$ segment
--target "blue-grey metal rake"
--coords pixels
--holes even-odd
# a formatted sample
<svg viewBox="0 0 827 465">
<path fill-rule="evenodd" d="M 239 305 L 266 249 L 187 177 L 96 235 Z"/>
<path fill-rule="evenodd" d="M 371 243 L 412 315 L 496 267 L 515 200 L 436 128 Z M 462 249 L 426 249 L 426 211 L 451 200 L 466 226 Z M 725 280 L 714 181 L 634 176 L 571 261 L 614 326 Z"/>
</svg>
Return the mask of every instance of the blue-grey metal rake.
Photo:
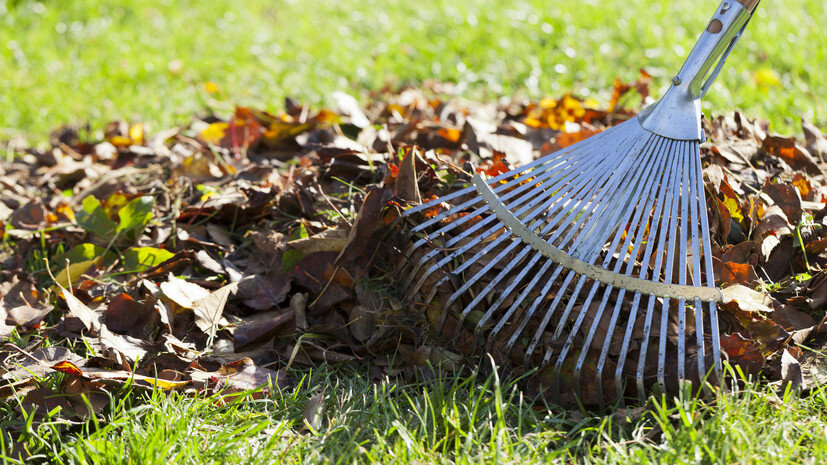
<svg viewBox="0 0 827 465">
<path fill-rule="evenodd" d="M 721 362 L 716 303 L 723 299 L 714 282 L 699 146 L 704 139 L 700 103 L 753 14 L 759 0 L 724 0 L 664 96 L 636 117 L 564 149 L 494 178 L 473 177 L 473 186 L 407 210 L 405 216 L 451 202 L 461 202 L 412 229 L 421 235 L 406 252 L 414 264 L 407 292 L 426 294 L 426 302 L 449 283 L 456 283 L 453 292 L 443 304 L 439 320 L 441 328 L 452 306 L 456 311 L 458 332 L 470 314 L 475 313 L 474 335 L 490 350 L 496 340 L 509 352 L 517 345 L 524 351 L 527 366 L 540 359 L 542 367 L 553 368 L 556 388 L 562 372 L 569 369 L 573 388 L 578 391 L 585 364 L 591 362 L 600 398 L 606 377 L 614 378 L 615 395 L 623 398 L 627 379 L 634 377 L 639 395 L 646 391 L 647 354 L 657 345 L 657 383 L 662 386 L 677 380 L 704 379 L 711 373 L 720 380 Z"/>
</svg>

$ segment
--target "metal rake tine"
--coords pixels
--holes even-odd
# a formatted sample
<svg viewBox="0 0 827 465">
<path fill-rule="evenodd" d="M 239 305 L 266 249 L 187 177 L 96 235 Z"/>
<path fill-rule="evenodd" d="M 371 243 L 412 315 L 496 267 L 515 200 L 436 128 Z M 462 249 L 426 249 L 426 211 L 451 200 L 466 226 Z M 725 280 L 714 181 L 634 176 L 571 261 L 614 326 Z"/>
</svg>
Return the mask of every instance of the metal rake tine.
<svg viewBox="0 0 827 465">
<path fill-rule="evenodd" d="M 614 202 L 604 202 L 601 209 L 597 211 L 593 208 L 587 213 L 590 217 L 586 227 L 590 227 L 609 213 L 611 218 L 603 224 L 621 224 L 620 216 L 622 212 L 621 209 L 611 208 L 615 205 L 628 200 L 630 197 L 623 197 L 624 190 L 636 180 L 640 179 L 641 174 L 639 171 L 636 178 L 626 178 L 622 176 L 614 176 L 616 184 L 611 185 L 606 192 L 597 192 L 605 198 L 614 198 L 616 194 L 620 197 Z M 610 229 L 606 228 L 601 236 L 593 237 L 588 237 L 584 244 L 574 255 L 592 264 L 599 254 L 599 250 L 614 230 L 615 226 Z M 569 305 L 562 316 L 555 332 L 555 338 L 559 336 L 572 305 Z M 625 173 L 631 168 L 625 164 L 618 172 Z M 651 137 L 641 142 L 644 149 L 652 139 Z M 581 226 L 586 219 L 585 215 L 577 222 Z M 628 159 L 630 164 L 636 157 L 631 155 Z M 577 293 L 570 298 L 571 302 L 576 300 Z M 628 153 L 636 153 L 637 151 L 631 149 Z"/>
<path fill-rule="evenodd" d="M 462 322 L 473 307 L 481 300 L 516 266 L 521 263 L 527 254 L 533 250 L 530 245 L 524 245 L 523 249 L 512 259 L 509 263 L 465 308 L 460 317 L 460 322 Z M 507 296 L 511 289 L 518 284 L 522 278 L 536 262 L 542 256 L 536 255 L 528 265 L 524 266 L 522 271 L 512 281 L 511 286 L 501 293 L 501 297 L 493 303 L 486 313 L 489 317 Z M 497 259 L 504 255 L 521 243 L 515 240 L 509 247 L 498 255 L 491 263 L 495 263 Z M 541 235 L 546 233 L 557 224 L 551 220 L 541 231 Z M 482 318 L 474 332 L 478 332 L 483 320 Z M 536 221 L 530 228 L 533 229 L 542 221 Z"/>
<path fill-rule="evenodd" d="M 690 180 L 686 190 L 690 192 L 690 220 L 692 243 L 692 264 L 693 284 L 698 285 L 703 285 L 701 281 L 701 262 L 699 242 L 700 241 L 699 232 L 700 225 L 699 216 L 699 208 L 700 196 L 703 196 L 703 191 L 697 191 L 697 184 L 694 179 L 696 172 L 695 166 L 698 162 L 696 152 L 696 146 L 694 143 L 690 145 L 687 155 L 690 165 L 688 176 Z M 699 380 L 703 380 L 706 374 L 704 340 L 703 307 L 700 299 L 696 299 L 694 303 L 696 346 L 698 376 Z"/>
<path fill-rule="evenodd" d="M 645 279 L 647 272 L 647 264 L 650 260 L 654 247 L 657 232 L 664 208 L 663 204 L 666 191 L 670 183 L 670 174 L 674 173 L 677 159 L 673 157 L 667 161 L 667 169 L 663 171 L 658 187 L 658 192 L 654 207 L 654 211 L 651 215 L 651 220 L 645 250 L 641 262 L 640 279 Z M 615 385 L 617 396 L 621 398 L 621 377 L 633 331 L 637 318 L 637 312 L 639 308 L 642 294 L 637 291 L 634 296 L 620 352 L 618 358 L 618 362 L 615 374 Z M 674 144 L 673 140 L 667 140 L 665 151 L 669 154 Z M 644 321 L 644 328 L 651 327 L 651 318 Z M 659 274 L 661 270 L 657 269 L 654 274 Z M 650 300 L 654 298 L 650 295 Z M 645 333 L 649 330 L 644 329 Z"/>
<path fill-rule="evenodd" d="M 708 222 L 708 217 L 705 200 L 705 192 L 703 184 L 703 176 L 700 164 L 700 154 L 698 148 L 695 157 L 695 179 L 700 209 L 700 220 L 702 232 L 705 268 L 705 272 L 707 280 L 707 286 L 714 287 L 715 283 L 712 265 L 712 255 Z M 722 380 L 722 373 L 719 332 L 718 331 L 717 306 L 715 302 L 709 302 L 709 311 L 711 342 L 713 354 L 713 367 L 718 381 Z"/>
<path fill-rule="evenodd" d="M 617 248 L 618 239 L 622 238 L 623 232 L 619 230 L 606 255 L 609 261 L 617 249 L 621 259 L 616 260 L 613 272 L 618 273 L 625 263 L 622 259 L 625 250 L 628 250 L 634 236 L 635 240 L 631 254 L 633 257 L 639 248 L 645 227 L 644 212 L 651 208 L 652 196 L 649 195 L 653 187 L 651 183 L 643 183 L 641 190 L 637 195 L 638 199 L 647 198 L 646 206 L 641 210 L 634 201 L 631 206 L 634 218 L 627 223 L 626 236 L 619 248 Z M 590 327 L 574 369 L 574 381 L 575 385 L 579 384 L 583 364 L 588 354 L 593 340 L 605 310 L 608 299 L 615 287 L 606 285 L 603 297 Z M 617 300 L 614 308 L 604 344 L 602 348 L 596 372 L 599 381 L 602 376 L 602 366 L 605 361 L 613 333 L 613 326 L 616 322 L 622 299 L 625 294 L 625 289 L 619 289 Z M 646 152 L 642 152 L 641 156 L 655 154 L 653 162 L 647 164 L 647 170 L 651 167 L 651 171 L 655 171 L 663 165 L 666 157 L 664 152 L 659 151 L 661 140 L 657 140 L 656 145 Z M 627 263 L 626 275 L 631 275 L 634 267 L 634 260 L 630 259 Z M 602 383 L 598 382 L 599 395 L 602 399 Z M 650 171 L 646 171 L 643 176 L 644 179 L 650 176 Z M 636 234 L 632 234 L 635 229 L 639 230 Z M 607 261 L 604 266 L 609 265 Z"/>
<path fill-rule="evenodd" d="M 626 163 L 630 163 L 635 158 L 627 155 L 636 151 L 628 150 L 624 158 L 613 172 L 609 183 L 600 187 L 594 195 L 599 197 L 612 198 L 614 193 L 621 191 L 624 185 L 628 185 L 630 181 L 623 179 L 618 180 L 622 176 L 617 176 L 617 172 L 624 173 L 630 168 Z M 561 299 L 568 287 L 573 276 L 570 272 L 554 299 L 546 311 L 530 344 L 526 351 L 526 363 L 539 342 L 543 332 Z M 593 203 L 582 215 L 564 239 L 562 243 L 567 243 L 581 227 L 590 228 L 602 217 L 602 213 L 609 209 L 612 202 L 602 203 L 602 208 L 597 213 L 598 203 Z M 600 238 L 594 238 L 590 241 L 583 241 L 588 248 L 582 248 L 573 254 L 585 259 L 587 254 L 594 256 L 585 260 L 590 263 L 597 255 L 597 247 L 601 245 Z M 533 311 L 523 316 L 522 321 L 513 333 L 507 345 L 509 349 L 520 335 L 533 315 Z M 579 283 L 575 290 L 575 294 L 571 297 L 561 320 L 562 323 L 573 305 L 582 283 Z M 630 145 L 635 146 L 639 143 L 645 147 L 652 138 L 648 136 L 645 140 L 635 139 L 630 139 Z M 617 222 L 619 211 L 615 210 L 609 223 L 613 224 Z M 559 338 L 560 325 L 554 336 Z M 548 241 L 553 242 L 557 234 Z M 531 310 L 536 310 L 534 304 Z"/>
<path fill-rule="evenodd" d="M 563 268 L 559 265 L 550 279 L 548 279 L 540 294 L 533 302 L 529 309 L 523 317 L 518 325 L 512 330 L 511 335 L 506 345 L 506 350 L 510 351 L 513 346 L 532 317 L 536 310 Z M 507 313 L 491 333 L 495 334 L 498 333 L 510 316 L 525 298 L 542 274 L 546 272 L 552 261 L 547 261 L 538 275 L 532 280 L 532 284 L 524 291 L 520 298 L 515 301 L 509 309 Z M 550 221 L 550 225 L 558 224 L 573 208 L 581 203 L 584 199 L 575 204 L 570 205 L 569 208 L 560 211 L 555 218 Z M 573 275 L 570 274 L 565 280 L 562 286 L 550 308 L 554 309 L 559 301 L 562 297 Z M 565 242 L 569 240 L 577 231 L 577 225 L 574 226 L 563 240 Z M 554 242 L 559 235 L 559 231 L 547 240 L 550 243 Z M 544 321 L 547 322 L 554 310 L 546 312 Z M 525 356 L 530 357 L 531 351 L 527 351 Z M 634 141 L 627 141 L 631 146 Z M 622 148 L 617 151 L 622 152 Z M 584 221 L 587 216 L 583 216 Z"/>
<path fill-rule="evenodd" d="M 602 284 L 596 281 L 592 286 L 584 303 L 574 323 L 555 363 L 554 372 L 554 380 L 555 390 L 559 390 L 559 378 L 560 370 L 573 344 L 576 335 L 587 313 L 595 295 Z M 554 334 L 556 339 L 560 335 L 568 319 L 569 314 L 585 281 L 585 276 L 581 276 L 578 285 L 560 319 Z M 595 321 L 599 321 L 611 288 L 608 286 L 598 310 Z M 611 251 L 616 249 L 624 231 L 618 230 L 609 249 Z M 550 360 L 552 348 L 549 346 L 544 357 L 544 364 Z M 604 260 L 603 267 L 607 267 L 613 257 L 610 252 Z M 575 390 L 579 390 L 579 378 L 574 381 Z M 586 349 L 591 344 L 588 340 L 588 344 L 584 344 L 583 354 L 587 354 Z M 579 357 L 578 365 L 582 366 L 583 356 Z M 648 144 L 640 153 L 644 153 L 649 149 Z M 575 377 L 579 377 L 579 372 L 575 371 Z M 631 211 L 624 221 L 628 221 Z M 626 199 L 632 199 L 631 195 Z M 538 329 L 538 335 L 542 328 Z M 534 335 L 536 341 L 538 336 Z"/>
<path fill-rule="evenodd" d="M 544 173 L 554 174 L 553 168 L 563 165 L 568 161 L 575 160 L 582 163 L 582 158 L 591 158 L 596 154 L 582 156 L 580 150 L 590 148 L 586 146 L 581 146 L 577 149 L 556 152 L 521 168 L 516 172 L 519 176 L 503 184 L 499 184 L 499 182 L 510 177 L 501 175 L 488 179 L 487 183 L 491 185 L 494 192 L 498 193 L 516 186 L 517 188 L 531 178 L 536 177 Z M 437 223 L 452 214 L 484 201 L 480 197 L 475 197 L 449 209 L 423 222 L 412 229 L 413 232 L 418 232 Z M 420 211 L 426 207 L 432 206 L 474 191 L 474 185 L 461 190 L 420 205 L 405 211 L 406 215 Z M 533 169 L 529 170 L 523 169 L 530 165 Z M 487 210 L 487 204 L 483 207 Z"/>
<path fill-rule="evenodd" d="M 675 194 L 676 178 L 678 174 L 677 168 L 680 161 L 679 157 L 672 155 L 674 165 L 670 173 L 670 179 L 666 186 L 666 196 L 662 203 L 663 213 L 658 217 L 667 219 L 661 223 L 656 231 L 658 244 L 655 250 L 655 264 L 652 270 L 652 275 L 651 279 L 654 281 L 660 280 L 661 271 L 665 261 L 665 246 L 668 236 L 669 220 L 672 216 L 672 199 Z M 643 372 L 645 365 L 648 344 L 651 332 L 654 309 L 657 302 L 657 297 L 650 295 L 647 307 L 643 338 L 642 338 L 640 354 L 636 374 L 636 378 L 640 395 L 643 393 Z M 680 142 L 674 141 L 672 147 L 680 144 Z M 669 152 L 674 155 L 675 151 L 673 147 Z"/>
<path fill-rule="evenodd" d="M 641 198 L 646 198 L 645 207 L 636 209 L 635 218 L 629 224 L 627 231 L 627 237 L 618 252 L 628 250 L 633 236 L 634 242 L 631 251 L 626 254 L 627 258 L 625 273 L 628 277 L 632 275 L 636 262 L 635 258 L 644 240 L 646 229 L 655 199 L 656 189 L 652 184 L 645 186 Z M 613 309 L 604 342 L 598 361 L 596 371 L 596 379 L 599 392 L 597 397 L 602 399 L 602 373 L 614 333 L 622 302 L 626 292 L 625 288 L 619 288 L 616 303 Z M 664 171 L 668 160 L 663 149 L 666 144 L 666 140 L 661 138 L 651 152 L 658 157 L 652 164 L 656 167 L 653 174 Z M 595 331 L 599 323 L 597 316 L 592 324 L 591 332 Z M 619 271 L 623 264 L 623 259 L 616 262 L 615 272 Z M 635 232 L 632 225 L 636 225 Z"/>
<path fill-rule="evenodd" d="M 453 246 L 465 238 L 470 236 L 483 227 L 493 222 L 496 222 L 485 234 L 476 236 L 472 241 L 445 257 L 426 271 L 411 291 L 415 293 L 429 275 L 448 262 L 458 257 L 467 250 L 481 242 L 483 238 L 487 237 L 503 227 L 495 216 L 491 215 L 475 224 L 463 233 L 452 238 L 440 249 L 434 249 L 423 256 L 417 263 L 410 274 L 411 278 L 417 275 L 422 265 L 449 247 Z M 432 234 L 440 235 L 474 218 L 488 209 L 487 204 L 457 220 L 452 222 Z M 533 193 L 548 187 L 545 182 L 538 185 L 526 194 L 508 204 L 512 208 L 521 204 L 526 201 L 537 203 L 542 199 Z M 526 183 L 504 196 L 504 200 L 524 191 L 534 185 Z M 428 238 L 422 238 L 409 249 L 408 255 L 421 245 L 428 242 Z M 554 174 L 549 172 L 542 175 L 540 180 L 545 181 Z"/>
<path fill-rule="evenodd" d="M 664 282 L 671 283 L 674 268 L 675 250 L 675 241 L 677 237 L 678 214 L 680 191 L 679 183 L 676 183 L 672 199 L 671 212 L 677 213 L 669 216 L 669 231 L 668 235 L 669 239 L 668 246 L 665 251 L 666 261 L 664 276 Z M 664 297 L 662 301 L 662 305 L 660 334 L 658 354 L 659 354 L 657 375 L 658 377 L 658 382 L 665 391 L 665 374 L 666 346 L 668 339 L 668 321 L 670 301 L 670 297 Z M 676 153 L 680 154 L 685 143 L 682 140 Z"/>
<path fill-rule="evenodd" d="M 543 230 L 542 235 L 546 232 L 556 224 L 568 212 L 576 211 L 575 207 L 586 201 L 586 199 L 582 199 L 574 203 L 569 203 L 565 210 L 563 210 L 558 214 L 556 218 L 550 221 Z M 512 261 L 511 265 L 499 275 L 494 279 L 496 280 L 491 282 L 495 285 L 500 281 L 505 274 L 503 274 L 507 272 L 524 257 L 525 254 L 521 254 L 518 259 Z M 590 180 L 589 184 L 582 186 L 582 188 L 573 193 L 584 190 L 583 188 L 587 188 L 586 191 L 591 193 L 591 186 L 595 185 L 600 178 L 605 170 L 598 176 Z M 470 310 L 480 299 L 475 299 L 475 301 L 468 305 L 465 310 L 464 314 L 467 314 Z M 485 268 L 478 273 L 478 275 L 471 279 L 474 281 L 486 271 L 491 266 Z M 482 292 L 481 294 L 484 298 L 493 286 L 490 284 L 486 291 Z M 622 165 L 622 161 L 617 165 L 608 165 L 609 168 L 616 170 L 618 165 Z M 524 250 L 527 254 L 527 251 L 532 250 L 529 246 L 525 246 Z M 486 314 L 489 314 L 495 310 L 493 305 Z M 572 229 L 569 235 L 573 235 L 576 231 L 576 227 Z M 507 346 L 509 350 L 513 342 L 513 337 Z M 548 242 L 552 242 L 558 235 L 554 235 Z M 511 248 L 510 246 L 503 254 L 513 249 L 513 243 Z M 497 256 L 489 265 L 495 262 L 501 256 Z M 582 219 L 584 221 L 589 216 L 584 215 Z M 575 184 L 579 180 L 575 179 L 572 183 Z M 611 173 L 610 171 L 608 179 L 611 179 Z M 456 292 L 458 294 L 462 293 L 459 291 L 465 291 L 461 289 L 461 290 Z M 591 208 L 593 210 L 596 205 L 595 203 Z M 532 229 L 536 226 L 536 222 L 535 225 L 532 225 Z"/>
<path fill-rule="evenodd" d="M 594 159 L 600 163 L 600 142 L 609 134 L 628 132 L 627 121 L 608 130 L 530 163 L 513 172 L 518 174 L 523 173 L 518 177 L 504 184 L 497 184 L 498 182 L 508 178 L 507 173 L 490 179 L 486 182 L 493 186 L 492 190 L 497 193 L 515 186 L 518 190 L 520 185 L 530 178 L 549 172 L 552 176 L 556 173 L 562 175 L 565 170 L 584 165 Z M 467 201 L 435 216 L 413 228 L 412 232 L 418 232 L 440 221 L 449 215 L 465 209 L 472 205 L 481 202 L 482 198 L 476 198 Z M 474 190 L 473 186 L 407 210 L 403 212 L 403 216 L 419 211 L 423 209 L 468 193 Z M 553 169 L 573 159 L 574 163 L 556 171 Z M 504 200 L 515 194 L 509 192 L 501 198 Z M 524 168 L 530 168 L 540 167 L 527 172 Z M 488 209 L 486 204 L 483 209 Z"/>
<path fill-rule="evenodd" d="M 534 301 L 528 311 L 523 317 L 518 325 L 512 331 L 510 338 L 506 345 L 506 350 L 510 351 L 516 341 L 520 336 L 544 297 L 548 292 L 552 284 L 563 269 L 563 266 L 558 266 L 538 297 Z M 552 302 L 546 311 L 539 327 L 544 328 L 547 324 L 568 287 L 575 273 L 570 272 L 563 282 L 560 289 Z M 563 243 L 568 242 L 577 231 L 582 222 L 578 222 L 563 239 Z M 589 217 L 593 219 L 599 216 L 593 214 L 594 207 L 587 214 L 582 217 L 582 221 Z M 571 298 L 564 314 L 567 315 L 576 300 L 575 298 Z M 547 242 L 553 243 L 559 236 L 559 233 L 555 233 Z M 526 362 L 533 352 L 533 347 L 526 351 Z M 583 284 L 582 280 L 575 288 L 574 295 L 576 295 Z M 560 219 L 562 214 L 567 212 L 561 211 L 553 222 L 554 223 Z M 633 146 L 634 140 L 628 142 Z M 509 314 L 513 312 L 513 309 L 509 309 Z M 559 337 L 559 330 L 555 337 Z M 595 240 L 594 247 L 598 245 Z M 546 268 L 545 266 L 542 271 L 545 272 Z M 593 250 L 586 254 L 590 254 Z"/>
<path fill-rule="evenodd" d="M 581 178 L 589 179 L 592 175 L 586 171 L 577 175 L 572 181 L 566 183 L 575 187 L 574 189 L 564 190 L 560 190 L 551 197 L 547 199 L 537 196 L 528 204 L 515 211 L 513 215 L 517 216 L 526 215 L 522 221 L 531 221 L 542 213 L 556 202 L 566 199 L 585 189 L 584 186 L 579 185 L 578 182 Z M 495 247 L 511 236 L 511 231 L 506 231 L 495 240 L 488 244 L 485 248 L 478 252 L 471 258 L 458 267 L 454 272 L 458 273 L 468 268 Z M 532 229 L 536 227 L 540 222 L 536 221 L 532 225 Z M 595 179 L 589 182 L 597 182 Z M 486 233 L 486 237 L 491 234 Z"/>
<path fill-rule="evenodd" d="M 682 158 L 682 174 L 680 196 L 681 211 L 680 215 L 679 248 L 679 252 L 678 283 L 682 285 L 686 284 L 687 277 L 685 260 L 687 256 L 688 216 L 688 212 L 689 196 L 687 192 L 688 182 L 688 165 L 689 143 L 684 143 Z M 685 363 L 686 351 L 686 340 L 685 336 L 686 326 L 686 300 L 682 297 L 678 299 L 677 311 L 678 323 L 677 338 L 678 342 L 677 347 L 677 372 L 679 380 L 686 379 Z"/>
<path fill-rule="evenodd" d="M 562 188 L 561 181 L 554 178 L 554 173 L 546 172 L 539 179 L 542 183 L 523 184 L 513 191 L 502 197 L 503 201 L 532 186 L 536 186 L 525 194 L 507 205 L 510 209 L 520 205 L 525 201 L 529 201 L 528 207 L 532 207 L 541 202 L 542 196 L 536 195 L 546 189 L 554 191 Z M 429 275 L 449 261 L 453 260 L 472 247 L 480 243 L 482 239 L 491 235 L 504 226 L 497 220 L 494 225 L 485 233 L 476 237 L 472 241 L 445 257 L 437 264 L 428 269 L 411 292 L 415 293 Z M 449 247 L 472 234 L 485 225 L 496 219 L 493 215 L 471 227 L 461 235 L 454 237 L 446 243 L 444 247 Z M 412 278 L 417 274 L 422 265 L 439 253 L 439 250 L 430 252 L 421 258 L 411 274 Z M 473 212 L 458 220 L 459 224 L 471 219 Z M 450 224 L 436 232 L 438 233 L 449 230 L 456 226 Z M 487 210 L 489 206 L 485 206 L 476 211 Z M 581 164 L 586 165 L 589 160 L 584 160 Z M 569 181 L 563 181 L 564 186 Z M 458 273 L 462 270 L 454 270 Z M 527 210 L 523 209 L 521 213 Z"/>
<path fill-rule="evenodd" d="M 605 137 L 605 131 L 588 138 L 580 141 L 564 149 L 539 158 L 531 162 L 496 176 L 487 181 L 491 184 L 524 172 L 530 169 L 543 164 L 579 149 L 588 144 Z M 475 190 L 474 186 L 470 186 L 441 197 L 419 205 L 404 211 L 402 215 L 406 216 L 431 207 L 438 204 L 470 193 Z M 504 188 L 497 188 L 493 188 L 494 192 L 499 192 Z M 422 226 L 423 228 L 428 226 Z"/>
<path fill-rule="evenodd" d="M 557 306 L 568 287 L 574 274 L 570 271 L 561 288 L 546 311 L 526 351 L 526 364 L 540 340 L 550 319 L 556 310 Z M 597 236 L 586 241 L 582 241 L 585 246 L 580 248 L 574 255 L 582 258 L 589 263 L 596 259 L 600 249 L 605 242 L 605 238 L 612 233 L 610 229 L 601 236 Z M 573 307 L 584 281 L 582 278 L 578 283 L 566 307 L 555 332 L 553 337 L 558 338 L 568 315 Z M 637 177 L 624 179 L 619 183 L 611 187 L 611 193 L 625 191 L 624 187 L 638 184 L 643 178 L 642 172 L 638 172 Z M 614 209 L 609 224 L 622 224 L 627 221 L 632 214 L 633 210 L 628 211 L 623 219 L 618 218 L 623 210 Z M 590 218 L 586 225 L 587 229 L 597 218 L 601 218 L 603 212 L 611 207 L 612 202 L 604 203 L 603 211 L 598 213 L 590 212 Z M 520 325 L 519 331 L 512 335 L 512 340 L 520 334 L 531 315 L 525 315 Z M 642 142 L 644 151 L 654 138 L 650 137 Z M 632 199 L 630 195 L 625 197 L 621 195 L 618 201 L 627 203 Z M 622 235 L 622 231 L 618 230 L 613 248 L 617 246 L 617 241 Z M 544 358 L 544 364 L 549 359 L 551 347 L 549 347 Z M 619 173 L 624 173 L 629 169 L 625 167 Z M 635 150 L 628 153 L 636 153 Z M 582 239 L 578 235 L 578 240 Z"/>
</svg>

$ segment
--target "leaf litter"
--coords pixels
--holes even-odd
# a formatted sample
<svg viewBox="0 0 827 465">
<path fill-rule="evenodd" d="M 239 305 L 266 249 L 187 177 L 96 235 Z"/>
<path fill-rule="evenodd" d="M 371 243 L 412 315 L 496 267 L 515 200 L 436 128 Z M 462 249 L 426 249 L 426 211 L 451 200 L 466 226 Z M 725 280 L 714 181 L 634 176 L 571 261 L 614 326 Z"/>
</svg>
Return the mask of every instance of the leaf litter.
<svg viewBox="0 0 827 465">
<path fill-rule="evenodd" d="M 571 95 L 534 102 L 515 100 L 487 104 L 463 100 L 444 84 L 376 93 L 364 109 L 349 94 L 336 94 L 337 110 L 314 110 L 289 99 L 279 115 L 240 106 L 229 119 L 214 115 L 197 118 L 189 125 L 153 135 L 140 123 L 113 122 L 99 141 L 69 125 L 53 133 L 51 147 L 10 148 L 14 156 L 0 166 L 0 362 L 0 397 L 17 396 L 41 415 L 59 406 L 67 417 L 85 418 L 104 409 L 106 396 L 128 383 L 143 388 L 233 393 L 256 388 L 261 395 L 292 384 L 291 368 L 369 361 L 374 379 L 432 377 L 431 366 L 455 372 L 474 365 L 484 350 L 474 343 L 472 314 L 462 325 L 451 315 L 440 333 L 435 311 L 452 291 L 425 285 L 416 296 L 401 296 L 399 284 L 413 272 L 402 252 L 407 246 L 400 210 L 468 185 L 472 173 L 498 174 L 633 117 L 638 108 L 628 108 L 625 100 L 647 102 L 649 78 L 644 72 L 638 83 L 617 83 L 609 109 Z M 717 285 L 723 288 L 728 300 L 721 308 L 721 342 L 729 362 L 758 379 L 810 389 L 827 382 L 824 353 L 827 348 L 827 193 L 824 134 L 804 120 L 805 141 L 771 134 L 766 124 L 737 112 L 704 121 L 708 139 L 702 150 Z M 317 429 L 324 413 L 323 392 L 307 402 L 306 427 Z M 494 359 L 516 376 L 524 373 L 522 354 L 494 352 Z M 594 377 L 586 375 L 578 388 L 586 405 L 596 403 Z M 539 391 L 546 372 L 540 370 L 525 378 L 528 391 Z M 52 372 L 64 373 L 59 384 L 47 382 Z M 444 205 L 413 219 L 433 217 Z"/>
</svg>

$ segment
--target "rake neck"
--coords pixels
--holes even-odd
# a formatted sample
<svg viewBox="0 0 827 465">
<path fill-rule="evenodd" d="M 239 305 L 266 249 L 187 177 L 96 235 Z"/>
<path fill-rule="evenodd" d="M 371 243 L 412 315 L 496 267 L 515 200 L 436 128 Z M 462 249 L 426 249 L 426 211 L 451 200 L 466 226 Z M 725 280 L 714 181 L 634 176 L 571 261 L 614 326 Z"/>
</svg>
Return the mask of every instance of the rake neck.
<svg viewBox="0 0 827 465">
<path fill-rule="evenodd" d="M 701 100 L 717 76 L 735 44 L 743 32 L 760 0 L 724 0 L 718 8 L 679 72 L 673 79 L 671 86 L 660 100 L 641 111 L 638 116 L 643 127 L 652 132 L 668 138 L 680 140 L 704 140 L 704 135 L 701 123 Z"/>
</svg>

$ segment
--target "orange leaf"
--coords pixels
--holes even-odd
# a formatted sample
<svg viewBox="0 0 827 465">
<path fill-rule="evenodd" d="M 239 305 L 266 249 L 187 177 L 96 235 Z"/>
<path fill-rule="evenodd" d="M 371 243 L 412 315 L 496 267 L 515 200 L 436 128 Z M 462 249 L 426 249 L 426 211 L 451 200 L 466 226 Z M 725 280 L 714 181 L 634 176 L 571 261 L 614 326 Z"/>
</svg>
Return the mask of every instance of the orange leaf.
<svg viewBox="0 0 827 465">
<path fill-rule="evenodd" d="M 440 136 L 450 141 L 455 143 L 459 141 L 461 137 L 461 131 L 456 129 L 450 128 L 439 128 L 437 132 L 439 136 Z"/>
<path fill-rule="evenodd" d="M 68 361 L 59 362 L 51 367 L 52 369 L 62 373 L 77 376 L 83 376 L 82 372 L 77 366 L 72 363 Z"/>
</svg>

